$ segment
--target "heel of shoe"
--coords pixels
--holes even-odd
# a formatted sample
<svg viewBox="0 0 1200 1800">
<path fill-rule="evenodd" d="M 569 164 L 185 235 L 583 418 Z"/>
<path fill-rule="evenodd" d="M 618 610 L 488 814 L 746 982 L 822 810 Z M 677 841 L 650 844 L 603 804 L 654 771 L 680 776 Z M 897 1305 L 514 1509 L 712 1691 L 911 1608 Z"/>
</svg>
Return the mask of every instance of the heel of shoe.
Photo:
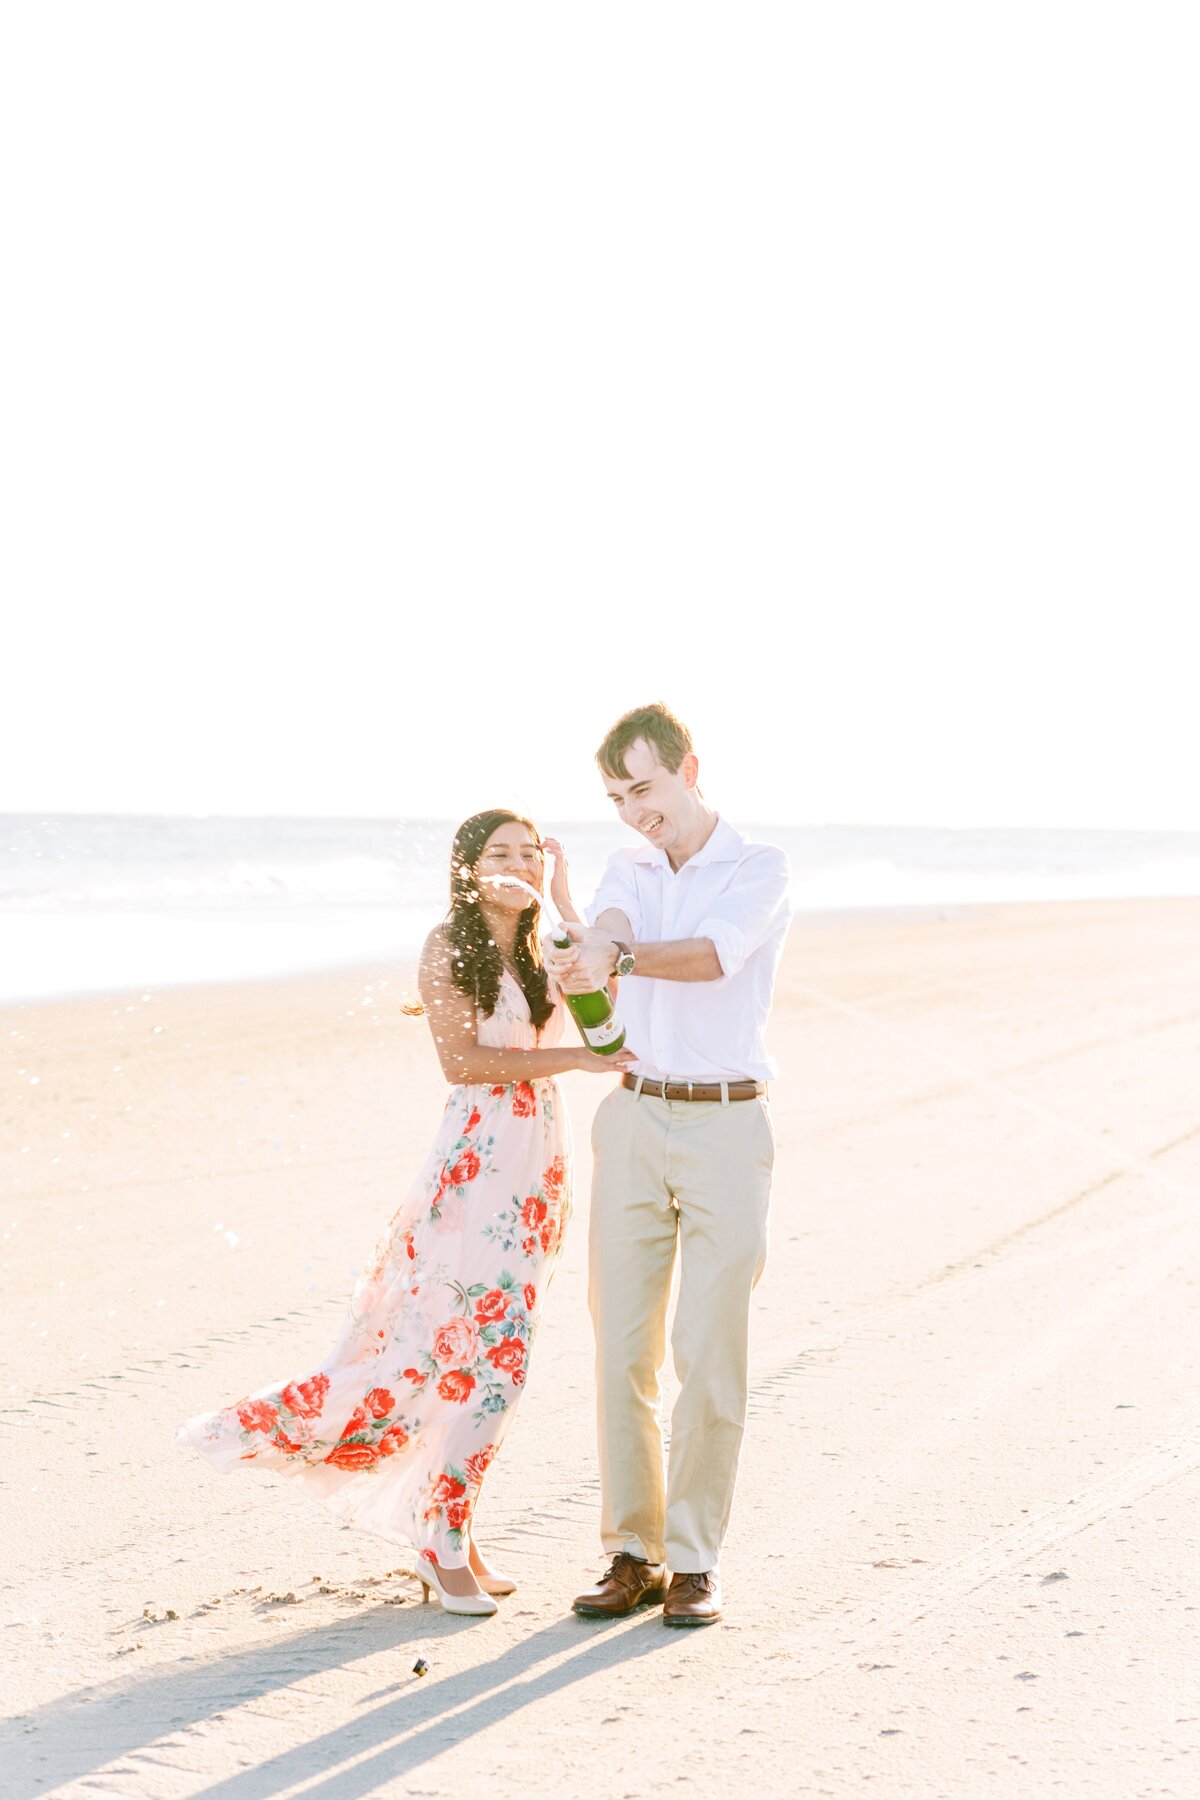
<svg viewBox="0 0 1200 1800">
<path fill-rule="evenodd" d="M 428 1604 L 430 1596 L 430 1584 L 422 1578 L 418 1577 L 422 1591 L 423 1599 L 423 1604 Z"/>
<path fill-rule="evenodd" d="M 422 1589 L 424 1600 L 428 1602 L 430 1588 L 436 1592 L 442 1609 L 449 1613 L 467 1616 L 484 1616 L 496 1613 L 498 1609 L 495 1600 L 481 1592 L 473 1596 L 456 1596 L 443 1588 L 435 1565 L 427 1563 L 429 1574 L 416 1571 L 416 1577 Z"/>
</svg>

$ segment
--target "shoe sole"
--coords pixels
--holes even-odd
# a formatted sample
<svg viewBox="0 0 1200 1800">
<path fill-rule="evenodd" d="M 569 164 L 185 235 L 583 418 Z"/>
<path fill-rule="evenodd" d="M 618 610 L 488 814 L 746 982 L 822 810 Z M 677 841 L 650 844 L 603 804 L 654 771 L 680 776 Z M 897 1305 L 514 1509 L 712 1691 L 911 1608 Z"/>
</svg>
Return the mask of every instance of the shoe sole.
<svg viewBox="0 0 1200 1800">
<path fill-rule="evenodd" d="M 722 1614 L 718 1613 L 708 1617 L 669 1617 L 664 1615 L 663 1624 L 669 1628 L 693 1628 L 709 1626 L 721 1621 Z"/>
<path fill-rule="evenodd" d="M 629 1607 L 619 1611 L 583 1606 L 577 1603 L 573 1604 L 572 1610 L 579 1616 L 593 1618 L 617 1618 L 629 1616 L 632 1612 L 648 1605 L 662 1605 L 666 1597 L 665 1593 L 657 1594 L 648 1593 Z"/>
</svg>

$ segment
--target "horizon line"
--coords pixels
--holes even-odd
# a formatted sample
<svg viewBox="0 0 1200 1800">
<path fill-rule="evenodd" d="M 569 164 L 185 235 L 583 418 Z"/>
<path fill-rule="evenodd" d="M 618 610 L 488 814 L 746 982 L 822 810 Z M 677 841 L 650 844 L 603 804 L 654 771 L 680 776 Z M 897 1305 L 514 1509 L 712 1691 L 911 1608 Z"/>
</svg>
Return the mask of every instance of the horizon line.
<svg viewBox="0 0 1200 1800">
<path fill-rule="evenodd" d="M 201 823 L 292 823 L 454 827 L 456 821 L 449 815 L 348 813 L 258 812 L 163 812 L 155 810 L 32 810 L 0 811 L 0 819 L 13 822 L 151 821 Z M 995 833 L 1016 832 L 1049 836 L 1062 835 L 1169 837 L 1200 839 L 1199 826 L 1101 825 L 998 823 L 947 824 L 836 819 L 788 821 L 746 818 L 745 829 L 927 833 Z M 570 826 L 595 826 L 610 823 L 637 836 L 633 829 L 603 815 L 563 817 L 561 823 Z"/>
</svg>

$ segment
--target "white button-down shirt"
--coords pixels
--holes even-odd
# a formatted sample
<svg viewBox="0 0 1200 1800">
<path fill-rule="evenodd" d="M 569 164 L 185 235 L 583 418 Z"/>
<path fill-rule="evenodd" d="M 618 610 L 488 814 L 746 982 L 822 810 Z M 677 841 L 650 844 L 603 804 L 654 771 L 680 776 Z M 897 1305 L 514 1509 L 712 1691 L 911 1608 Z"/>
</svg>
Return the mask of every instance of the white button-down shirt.
<svg viewBox="0 0 1200 1800">
<path fill-rule="evenodd" d="M 628 1045 L 639 1057 L 635 1072 L 654 1079 L 718 1080 L 744 1078 L 767 1080 L 778 1072 L 766 1051 L 765 1036 L 775 976 L 791 916 L 787 857 L 777 846 L 749 841 L 720 817 L 708 840 L 676 873 L 665 852 L 650 845 L 618 851 L 610 859 L 587 916 L 593 925 L 606 910 L 619 909 L 628 918 L 635 941 L 649 943 L 706 937 L 714 944 L 723 973 L 714 981 L 679 981 L 633 975 L 621 980 L 617 1005 Z"/>
</svg>

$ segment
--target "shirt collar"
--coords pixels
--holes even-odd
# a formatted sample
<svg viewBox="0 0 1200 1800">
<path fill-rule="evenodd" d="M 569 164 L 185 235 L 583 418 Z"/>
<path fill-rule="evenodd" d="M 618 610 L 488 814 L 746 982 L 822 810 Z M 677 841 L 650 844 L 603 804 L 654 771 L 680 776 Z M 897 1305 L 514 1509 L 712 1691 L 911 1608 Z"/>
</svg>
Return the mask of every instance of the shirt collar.
<svg viewBox="0 0 1200 1800">
<path fill-rule="evenodd" d="M 682 867 L 686 868 L 716 862 L 738 861 L 744 840 L 739 832 L 718 815 L 717 822 L 706 843 Z M 632 861 L 670 869 L 670 864 L 665 851 L 647 843 L 644 843 L 635 850 Z"/>
</svg>

